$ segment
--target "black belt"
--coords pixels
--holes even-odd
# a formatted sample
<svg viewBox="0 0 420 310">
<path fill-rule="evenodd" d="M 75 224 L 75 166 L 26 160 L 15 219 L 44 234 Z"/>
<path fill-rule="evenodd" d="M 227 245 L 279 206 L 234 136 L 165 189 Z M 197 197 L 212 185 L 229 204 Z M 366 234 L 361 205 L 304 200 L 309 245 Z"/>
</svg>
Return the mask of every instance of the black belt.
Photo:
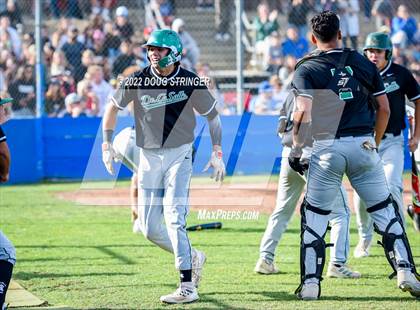
<svg viewBox="0 0 420 310">
<path fill-rule="evenodd" d="M 387 137 L 387 135 L 393 135 L 394 137 L 399 136 L 401 135 L 401 131 L 397 133 L 384 133 L 383 138 L 382 136 L 382 140 L 386 139 Z"/>
</svg>

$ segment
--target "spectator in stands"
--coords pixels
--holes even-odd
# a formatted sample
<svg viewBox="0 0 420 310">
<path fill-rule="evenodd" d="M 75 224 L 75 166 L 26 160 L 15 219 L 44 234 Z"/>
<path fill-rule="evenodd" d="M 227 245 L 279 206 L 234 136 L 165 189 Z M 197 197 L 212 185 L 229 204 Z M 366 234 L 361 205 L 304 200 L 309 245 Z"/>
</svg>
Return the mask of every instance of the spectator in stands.
<svg viewBox="0 0 420 310">
<path fill-rule="evenodd" d="M 363 4 L 364 12 L 365 21 L 367 24 L 370 20 L 371 16 L 372 4 L 372 0 L 363 0 Z"/>
<path fill-rule="evenodd" d="M 4 70 L 0 65 L 0 92 L 7 91 L 8 87 L 7 85 L 6 76 L 4 72 Z M 2 98 L 1 96 L 0 98 Z"/>
<path fill-rule="evenodd" d="M 293 55 L 289 55 L 285 57 L 283 66 L 279 69 L 279 73 L 278 74 L 282 84 L 286 87 L 288 87 L 292 81 L 294 69 L 297 63 L 297 59 Z"/>
<path fill-rule="evenodd" d="M 77 93 L 82 99 L 83 104 L 84 102 L 85 111 L 88 116 L 97 116 L 99 113 L 99 100 L 95 93 L 93 92 L 92 87 L 92 86 L 89 80 L 85 79 L 81 81 L 80 81 L 77 86 Z"/>
<path fill-rule="evenodd" d="M 65 109 L 64 98 L 65 100 L 65 93 L 61 87 L 60 82 L 56 79 L 52 79 L 48 87 L 48 89 L 45 95 L 45 111 L 48 117 L 59 117 L 64 113 Z"/>
<path fill-rule="evenodd" d="M 392 61 L 405 67 L 409 66 L 408 65 L 408 59 L 404 51 L 406 50 L 399 44 L 395 44 L 394 42 L 393 47 Z"/>
<path fill-rule="evenodd" d="M 55 50 L 51 43 L 52 42 L 46 42 L 43 46 L 44 66 L 45 65 L 47 68 L 51 66 L 52 59 L 53 53 L 54 55 Z"/>
<path fill-rule="evenodd" d="M 77 40 L 78 34 L 79 32 L 77 27 L 73 25 L 69 27 L 67 34 L 67 41 L 62 47 L 62 49 L 65 54 L 67 61 L 71 67 L 73 69 L 81 65 L 81 56 L 84 49 L 84 44 L 83 44 Z"/>
<path fill-rule="evenodd" d="M 101 15 L 92 15 L 89 17 L 89 21 L 86 27 L 84 28 L 83 33 L 83 42 L 86 48 L 93 48 L 93 35 L 96 29 L 102 32 L 104 27 L 104 21 Z"/>
<path fill-rule="evenodd" d="M 35 85 L 34 70 L 31 65 L 25 65 L 17 69 L 16 79 L 9 87 L 9 93 L 14 99 L 12 104 L 12 108 L 14 116 L 35 116 L 35 107 L 36 103 L 35 98 Z"/>
<path fill-rule="evenodd" d="M 101 15 L 103 19 L 108 20 L 110 20 L 110 12 L 112 8 L 116 5 L 117 1 L 118 0 L 91 0 L 91 8 L 92 14 L 97 15 Z"/>
<path fill-rule="evenodd" d="M 185 60 L 189 61 L 191 67 L 189 68 L 194 69 L 199 60 L 200 55 L 200 51 L 197 43 L 194 39 L 185 29 L 185 24 L 183 20 L 177 17 L 172 24 L 172 30 L 178 33 L 182 43 L 183 47 L 183 58 L 181 61 L 187 68 L 189 64 L 186 64 Z"/>
<path fill-rule="evenodd" d="M 128 19 L 128 10 L 125 6 L 121 6 L 117 8 L 115 15 L 116 15 L 115 20 L 115 24 L 117 32 L 118 30 L 118 35 L 123 39 L 131 39 L 134 33 L 134 29 L 132 24 Z"/>
<path fill-rule="evenodd" d="M 372 10 L 372 15 L 376 17 L 376 28 L 379 29 L 383 26 L 385 26 L 391 29 L 391 21 L 394 15 L 394 11 L 395 9 L 393 5 L 391 0 L 376 0 L 373 5 Z"/>
<path fill-rule="evenodd" d="M 92 50 L 88 49 L 87 49 L 83 51 L 81 61 L 81 65 L 75 68 L 72 72 L 76 83 L 77 83 L 83 79 L 84 79 L 86 73 L 89 66 L 94 64 L 94 57 L 95 55 Z"/>
<path fill-rule="evenodd" d="M 254 97 L 250 104 L 250 112 L 261 115 L 273 115 L 278 113 L 276 106 L 277 104 L 273 98 L 273 90 L 269 82 L 270 81 L 264 81 L 259 85 L 258 92 L 258 96 Z"/>
<path fill-rule="evenodd" d="M 79 1 L 77 0 L 68 0 L 64 2 L 63 1 L 55 0 L 50 0 L 50 7 L 52 15 L 56 18 L 60 18 L 61 12 L 64 12 L 65 16 L 80 19 L 84 18 L 83 17 L 83 15 L 79 5 Z"/>
<path fill-rule="evenodd" d="M 118 55 L 119 53 L 119 48 L 121 43 L 121 39 L 119 36 L 119 32 L 116 27 L 112 22 L 106 22 L 104 26 L 105 39 L 104 40 L 104 46 L 108 49 L 108 53 L 109 61 L 112 63 Z"/>
<path fill-rule="evenodd" d="M 302 37 L 306 37 L 308 32 L 307 17 L 308 13 L 311 11 L 312 7 L 308 0 L 292 0 L 290 9 L 288 15 L 288 20 L 289 26 L 295 27 L 298 31 L 299 35 Z"/>
<path fill-rule="evenodd" d="M 215 6 L 214 5 L 214 0 L 197 0 L 196 9 L 199 12 L 211 11 L 214 10 Z"/>
<path fill-rule="evenodd" d="M 351 45 L 352 48 L 357 50 L 358 45 L 357 40 L 360 31 L 359 26 L 359 19 L 358 14 L 360 10 L 359 4 L 359 0 L 339 0 L 339 7 L 340 25 L 342 36 L 343 46 L 345 47 L 349 46 L 347 44 L 348 39 L 350 39 Z"/>
<path fill-rule="evenodd" d="M 8 15 L 0 15 L 0 30 L 6 31 L 8 34 L 10 38 L 12 45 L 12 49 L 15 56 L 18 60 L 20 60 L 22 55 L 22 43 L 19 35 L 15 28 L 13 28 L 10 24 L 10 19 Z"/>
<path fill-rule="evenodd" d="M 228 0 L 215 0 L 215 10 L 216 30 L 216 34 L 215 39 L 218 41 L 223 41 L 225 42 L 229 40 L 231 36 L 229 32 L 230 24 L 232 17 L 232 10 L 234 6 L 232 2 Z"/>
<path fill-rule="evenodd" d="M 128 67 L 135 65 L 136 58 L 133 54 L 132 44 L 130 40 L 127 39 L 123 40 L 120 46 L 120 54 L 115 60 L 113 64 L 112 71 L 112 76 L 115 78 L 120 74 Z"/>
<path fill-rule="evenodd" d="M 0 29 L 0 49 L 3 50 L 7 50 L 13 53 L 13 44 L 9 34 L 6 30 Z"/>
<path fill-rule="evenodd" d="M 269 46 L 267 55 L 266 66 L 266 71 L 273 73 L 277 73 L 283 61 L 282 46 L 280 35 L 278 32 L 274 32 L 270 35 L 269 42 Z"/>
<path fill-rule="evenodd" d="M 50 72 L 49 72 L 51 77 L 60 75 L 64 75 L 66 71 L 69 71 L 70 69 L 64 53 L 62 50 L 56 50 L 53 54 L 50 68 Z"/>
<path fill-rule="evenodd" d="M 11 26 L 17 29 L 21 27 L 22 27 L 21 9 L 20 8 L 16 0 L 6 0 L 6 5 L 1 8 L 0 14 L 4 14 L 8 16 L 10 20 Z"/>
<path fill-rule="evenodd" d="M 101 30 L 97 29 L 94 31 L 92 36 L 93 42 L 92 50 L 95 56 L 95 62 L 99 64 L 103 64 L 105 63 L 108 56 L 108 49 L 105 45 L 105 36 L 104 34 Z"/>
<path fill-rule="evenodd" d="M 287 97 L 289 92 L 280 79 L 277 74 L 271 76 L 269 82 L 272 88 L 272 97 L 275 102 L 276 102 L 275 107 L 275 108 L 278 112 L 283 105 Z"/>
<path fill-rule="evenodd" d="M 175 19 L 174 15 L 175 15 L 174 3 L 173 1 L 165 0 L 151 0 L 151 4 L 152 8 L 156 11 L 158 11 L 162 18 L 165 25 L 170 26 L 174 20 Z"/>
<path fill-rule="evenodd" d="M 309 50 L 309 44 L 306 38 L 304 37 L 300 37 L 298 32 L 296 28 L 290 26 L 287 30 L 286 35 L 286 39 L 283 41 L 282 46 L 282 52 L 283 56 L 286 56 L 291 55 L 298 59 L 302 58 L 305 54 L 307 54 Z"/>
<path fill-rule="evenodd" d="M 250 104 L 250 112 L 255 114 L 266 115 L 273 115 L 278 113 L 276 106 L 277 102 L 273 98 L 273 89 L 268 81 L 263 81 L 258 88 L 258 96 L 254 97 Z"/>
<path fill-rule="evenodd" d="M 83 117 L 87 116 L 83 105 L 82 98 L 76 93 L 71 93 L 65 97 L 65 103 L 66 111 L 63 115 L 63 117 L 70 117 L 74 118 Z"/>
<path fill-rule="evenodd" d="M 391 36 L 392 34 L 391 40 L 395 43 L 400 44 L 404 48 L 414 43 L 414 36 L 417 30 L 417 23 L 414 17 L 409 14 L 408 8 L 404 5 L 399 5 L 397 12 L 397 16 L 393 17 L 392 21 Z"/>
<path fill-rule="evenodd" d="M 278 31 L 279 27 L 277 20 L 278 14 L 278 10 L 273 10 L 270 14 L 270 8 L 266 2 L 263 2 L 258 5 L 257 10 L 258 16 L 254 19 L 253 26 L 256 30 L 256 43 L 255 47 L 258 55 L 263 55 L 265 50 L 267 50 L 268 42 L 267 44 L 266 39 L 273 31 Z"/>
<path fill-rule="evenodd" d="M 92 86 L 92 90 L 94 94 L 98 97 L 99 107 L 99 116 L 103 116 L 104 109 L 110 92 L 114 91 L 113 90 L 110 84 L 104 79 L 104 75 L 103 68 L 97 65 L 93 65 L 88 68 L 87 74 Z"/>
<path fill-rule="evenodd" d="M 9 86 L 15 78 L 16 72 L 18 67 L 17 66 L 15 59 L 11 53 L 6 50 L 0 50 L 0 64 L 3 69 L 3 73 L 5 80 L 6 86 L 9 87 Z"/>
</svg>

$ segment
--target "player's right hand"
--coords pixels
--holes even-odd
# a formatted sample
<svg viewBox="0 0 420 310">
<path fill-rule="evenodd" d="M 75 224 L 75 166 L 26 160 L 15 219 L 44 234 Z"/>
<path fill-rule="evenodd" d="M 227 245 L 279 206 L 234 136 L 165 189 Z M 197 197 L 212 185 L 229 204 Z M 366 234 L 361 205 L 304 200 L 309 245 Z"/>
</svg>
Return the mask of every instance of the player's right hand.
<svg viewBox="0 0 420 310">
<path fill-rule="evenodd" d="M 114 172 L 113 161 L 117 160 L 116 159 L 116 154 L 113 148 L 111 143 L 107 142 L 104 142 L 102 145 L 102 159 L 105 166 L 108 172 L 112 175 L 114 175 Z"/>
<path fill-rule="evenodd" d="M 309 167 L 309 161 L 305 159 L 301 160 L 303 159 L 296 157 L 289 157 L 288 159 L 290 167 L 295 171 L 301 175 L 303 176 L 305 172 Z"/>
</svg>

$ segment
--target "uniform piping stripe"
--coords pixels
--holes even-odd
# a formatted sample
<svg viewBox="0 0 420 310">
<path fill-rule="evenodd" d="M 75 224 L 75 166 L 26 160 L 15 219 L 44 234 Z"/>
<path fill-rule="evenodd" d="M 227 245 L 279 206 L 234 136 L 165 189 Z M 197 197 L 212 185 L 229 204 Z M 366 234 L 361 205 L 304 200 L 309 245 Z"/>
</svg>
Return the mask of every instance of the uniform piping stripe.
<svg viewBox="0 0 420 310">
<path fill-rule="evenodd" d="M 385 94 L 386 92 L 386 90 L 382 90 L 382 91 L 374 93 L 373 92 L 373 96 L 378 96 L 382 94 Z"/>
<path fill-rule="evenodd" d="M 119 110 L 123 110 L 123 108 L 119 105 L 114 97 L 111 97 L 110 99 L 113 103 Z"/>
<path fill-rule="evenodd" d="M 201 114 L 202 116 L 206 116 L 213 110 L 217 103 L 217 101 L 214 101 L 214 102 L 210 109 L 205 113 Z"/>
<path fill-rule="evenodd" d="M 393 62 L 389 61 L 385 68 L 381 71 L 380 72 L 381 77 L 390 67 L 392 63 Z"/>
<path fill-rule="evenodd" d="M 298 94 L 297 96 L 305 97 L 308 98 L 313 99 L 312 95 L 306 94 Z"/>
<path fill-rule="evenodd" d="M 7 140 L 6 139 L 6 136 L 4 136 L 0 138 L 0 142 L 3 141 Z"/>
<path fill-rule="evenodd" d="M 152 75 L 161 80 L 162 79 L 166 77 L 159 76 L 157 72 L 156 73 L 153 67 L 151 67 L 151 71 Z M 177 76 L 180 70 L 180 66 L 177 66 L 177 70 L 176 71 L 171 77 L 167 78 L 167 80 L 170 80 Z"/>
<path fill-rule="evenodd" d="M 418 95 L 408 100 L 410 101 L 414 101 L 418 99 L 420 99 L 420 94 L 418 94 Z"/>
</svg>

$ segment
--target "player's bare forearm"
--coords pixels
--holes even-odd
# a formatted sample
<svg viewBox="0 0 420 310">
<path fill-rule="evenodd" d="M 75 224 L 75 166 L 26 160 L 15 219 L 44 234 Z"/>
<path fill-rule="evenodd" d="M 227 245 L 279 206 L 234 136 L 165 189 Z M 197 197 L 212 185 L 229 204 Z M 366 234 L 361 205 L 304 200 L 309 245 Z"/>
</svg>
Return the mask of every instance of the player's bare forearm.
<svg viewBox="0 0 420 310">
<path fill-rule="evenodd" d="M 7 182 L 9 178 L 10 162 L 10 154 L 8 146 L 6 142 L 1 142 L 0 145 L 0 182 Z"/>
<path fill-rule="evenodd" d="M 305 96 L 297 96 L 296 101 L 296 105 L 295 110 L 293 113 L 293 145 L 296 147 L 302 147 L 305 140 L 311 119 L 312 99 Z"/>
<path fill-rule="evenodd" d="M 118 109 L 112 102 L 109 102 L 105 109 L 105 110 L 102 123 L 103 137 L 104 142 L 109 142 L 111 141 L 113 132 L 115 128 L 117 119 Z"/>
<path fill-rule="evenodd" d="M 207 119 L 208 121 L 210 134 L 214 151 L 218 151 L 221 150 L 222 129 L 221 122 L 219 115 L 217 115 L 217 116 L 211 119 Z"/>
<path fill-rule="evenodd" d="M 377 96 L 376 99 L 378 106 L 376 113 L 375 132 L 375 141 L 377 146 L 379 146 L 387 126 L 389 118 L 390 112 L 389 103 L 386 94 L 382 94 L 384 95 Z"/>
</svg>

